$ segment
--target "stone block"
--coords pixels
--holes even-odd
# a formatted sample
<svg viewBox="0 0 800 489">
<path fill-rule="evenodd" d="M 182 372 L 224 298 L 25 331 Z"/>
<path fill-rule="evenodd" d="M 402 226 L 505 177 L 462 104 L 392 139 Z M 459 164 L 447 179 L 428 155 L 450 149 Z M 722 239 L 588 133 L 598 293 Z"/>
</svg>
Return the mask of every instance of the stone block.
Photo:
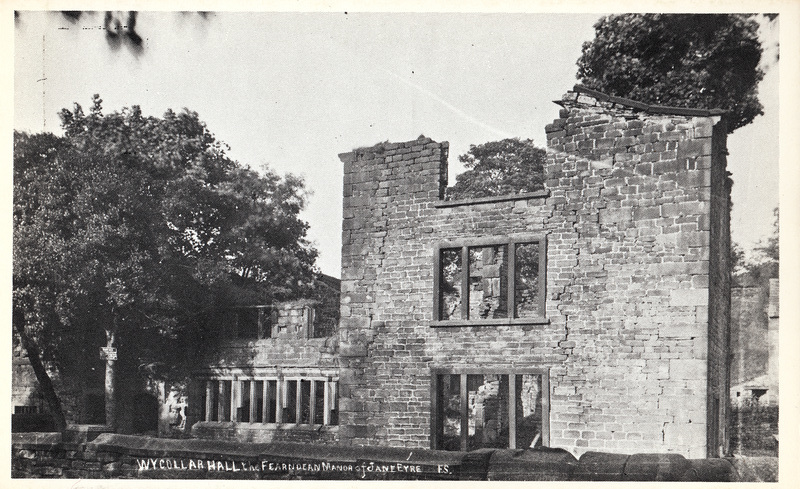
<svg viewBox="0 0 800 489">
<path fill-rule="evenodd" d="M 677 449 L 680 447 L 684 447 L 688 448 L 696 444 L 698 440 L 705 440 L 706 430 L 706 424 L 701 421 L 696 423 L 667 423 L 664 427 L 664 445 L 670 447 Z"/>
<path fill-rule="evenodd" d="M 699 330 L 701 326 L 693 323 L 683 323 L 670 321 L 659 328 L 658 333 L 660 338 L 671 338 L 690 339 L 697 336 L 699 334 Z"/>
<path fill-rule="evenodd" d="M 602 224 L 623 224 L 631 221 L 633 217 L 633 213 L 632 208 L 608 208 L 599 210 L 599 222 Z"/>
<path fill-rule="evenodd" d="M 710 233 L 701 231 L 683 231 L 678 235 L 677 246 L 688 248 L 707 247 L 709 245 L 710 237 Z"/>
<path fill-rule="evenodd" d="M 339 355 L 343 357 L 366 357 L 368 353 L 368 349 L 366 345 L 358 343 L 351 343 L 339 342 Z"/>
<path fill-rule="evenodd" d="M 577 459 L 566 450 L 555 448 L 543 448 L 536 450 L 493 450 L 490 461 L 487 480 L 495 481 L 500 480 L 516 481 L 525 480 L 547 481 L 570 480 L 573 472 L 578 463 Z"/>
<path fill-rule="evenodd" d="M 711 138 L 703 138 L 699 139 L 695 139 L 683 140 L 678 143 L 677 154 L 677 159 L 692 158 L 711 155 L 712 147 L 712 142 Z"/>
<path fill-rule="evenodd" d="M 691 380 L 706 379 L 707 371 L 708 364 L 706 360 L 700 359 L 671 359 L 669 362 L 669 370 L 670 380 Z"/>
<path fill-rule="evenodd" d="M 680 481 L 691 466 L 688 460 L 678 454 L 635 454 L 630 456 L 625 466 L 623 480 L 630 481 Z"/>
<path fill-rule="evenodd" d="M 637 221 L 640 220 L 653 219 L 657 219 L 661 217 L 660 212 L 660 208 L 656 206 L 649 207 L 643 206 L 641 207 L 635 207 L 633 211 L 633 219 Z"/>
<path fill-rule="evenodd" d="M 710 458 L 708 459 L 695 459 L 689 460 L 690 467 L 684 474 L 682 481 L 705 482 L 737 482 L 736 471 L 733 465 L 729 460 L 720 458 Z"/>
<path fill-rule="evenodd" d="M 624 468 L 629 456 L 621 454 L 615 454 L 589 451 L 583 454 L 574 470 L 572 480 L 581 481 L 619 481 L 623 480 Z"/>
<path fill-rule="evenodd" d="M 688 171 L 678 173 L 677 178 L 678 185 L 685 188 L 711 187 L 711 173 L 707 170 L 686 170 Z"/>
<path fill-rule="evenodd" d="M 678 161 L 679 160 L 663 160 L 659 161 L 653 161 L 653 175 L 672 174 L 682 169 Z M 646 161 L 643 157 L 642 161 Z"/>
<path fill-rule="evenodd" d="M 675 289 L 670 291 L 670 305 L 677 307 L 688 306 L 707 306 L 709 298 L 709 288 L 699 288 L 697 289 Z"/>
</svg>

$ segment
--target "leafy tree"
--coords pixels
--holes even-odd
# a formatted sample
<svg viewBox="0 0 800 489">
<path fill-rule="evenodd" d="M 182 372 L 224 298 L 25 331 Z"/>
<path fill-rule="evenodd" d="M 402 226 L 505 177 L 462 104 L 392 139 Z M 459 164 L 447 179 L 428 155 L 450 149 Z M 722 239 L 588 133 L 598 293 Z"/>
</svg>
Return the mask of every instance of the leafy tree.
<svg viewBox="0 0 800 489">
<path fill-rule="evenodd" d="M 764 74 L 759 66 L 763 49 L 758 37 L 758 22 L 748 15 L 708 14 L 625 14 L 602 17 L 595 25 L 595 40 L 583 44 L 582 54 L 577 63 L 579 80 L 588 87 L 612 95 L 631 98 L 645 103 L 708 109 L 719 108 L 730 111 L 728 131 L 733 131 L 752 122 L 756 116 L 763 114 L 762 106 L 758 99 L 757 86 Z"/>
<path fill-rule="evenodd" d="M 779 231 L 780 227 L 779 208 L 776 207 L 773 211 L 774 217 L 772 235 L 767 238 L 765 242 L 763 240 L 760 245 L 755 248 L 758 253 L 765 259 L 763 260 L 778 264 L 780 255 L 779 242 Z"/>
<path fill-rule="evenodd" d="M 163 118 L 144 117 L 137 106 L 104 116 L 99 96 L 95 96 L 88 116 L 77 103 L 73 111 L 63 110 L 61 116 L 65 135 L 14 133 L 14 253 L 13 276 L 14 326 L 28 354 L 58 427 L 64 427 L 63 414 L 44 365 L 47 361 L 64 370 L 71 363 L 69 342 L 90 342 L 101 334 L 107 347 L 119 346 L 119 361 L 153 361 L 176 352 L 159 350 L 158 344 L 168 349 L 181 334 L 193 328 L 202 313 L 218 306 L 263 303 L 308 295 L 314 285 L 316 252 L 305 239 L 307 224 L 297 217 L 305 202 L 302 181 L 292 175 L 282 178 L 267 169 L 261 175 L 225 156 L 225 145 L 217 141 L 194 112 L 167 112 Z M 115 385 L 116 361 L 106 362 L 106 422 L 113 426 L 116 418 Z"/>
<path fill-rule="evenodd" d="M 779 209 L 775 208 L 773 212 L 775 217 L 773 225 L 773 233 L 767 238 L 760 241 L 759 245 L 754 248 L 752 256 L 747 256 L 738 244 L 732 244 L 732 255 L 734 282 L 740 284 L 758 284 L 763 287 L 769 288 L 769 279 L 778 278 L 780 253 L 779 246 Z"/>
<path fill-rule="evenodd" d="M 466 154 L 459 156 L 459 160 L 468 169 L 457 176 L 455 185 L 448 188 L 448 197 L 452 199 L 481 197 L 537 191 L 543 189 L 543 167 L 546 155 L 546 150 L 533 146 L 533 141 L 529 139 L 509 138 L 490 142 L 479 145 L 472 145 Z"/>
</svg>

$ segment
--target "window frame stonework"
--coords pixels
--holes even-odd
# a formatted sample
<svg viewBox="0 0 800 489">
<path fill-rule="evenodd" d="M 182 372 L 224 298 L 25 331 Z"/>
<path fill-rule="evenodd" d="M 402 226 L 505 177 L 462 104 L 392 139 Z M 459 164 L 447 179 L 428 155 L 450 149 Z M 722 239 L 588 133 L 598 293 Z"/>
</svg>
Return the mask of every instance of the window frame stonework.
<svg viewBox="0 0 800 489">
<path fill-rule="evenodd" d="M 528 235 L 476 238 L 468 238 L 435 243 L 433 271 L 433 317 L 431 327 L 487 326 L 545 324 L 550 323 L 545 314 L 546 298 L 547 251 L 547 236 L 542 234 L 526 234 Z M 441 319 L 441 305 L 442 297 L 441 286 L 442 276 L 442 250 L 453 249 L 461 249 L 461 260 L 463 272 L 461 279 L 461 317 L 468 317 L 469 299 L 469 252 L 471 248 L 489 247 L 490 246 L 507 246 L 508 253 L 507 280 L 507 306 L 510 317 L 493 319 Z M 515 318 L 517 313 L 516 294 L 516 246 L 534 243 L 538 245 L 538 293 L 537 302 L 539 315 L 533 317 Z"/>
<path fill-rule="evenodd" d="M 269 426 L 278 428 L 299 426 L 318 427 L 338 426 L 338 376 L 296 373 L 255 375 L 246 375 L 230 373 L 221 373 L 197 376 L 200 410 L 199 421 L 209 423 L 232 423 L 254 426 Z M 294 414 L 294 422 L 287 421 L 284 411 L 293 403 L 287 397 L 289 383 L 295 383 Z M 317 423 L 316 401 L 318 383 L 322 383 L 323 408 L 322 415 L 322 423 Z M 270 393 L 275 395 L 275 421 L 268 421 L 270 410 Z M 310 382 L 308 403 L 303 402 L 302 382 Z M 247 420 L 243 420 L 239 410 L 245 406 L 245 394 L 247 398 L 248 410 Z M 303 422 L 303 409 L 307 403 L 309 422 Z M 259 417 L 257 409 L 259 396 L 262 401 L 262 410 Z M 258 381 L 262 382 L 261 392 L 257 392 L 256 385 Z M 244 382 L 248 382 L 248 393 L 243 393 Z M 270 391 L 269 382 L 275 382 L 275 391 Z M 230 394 L 226 393 L 230 384 Z M 260 417 L 261 421 L 255 421 Z"/>
<path fill-rule="evenodd" d="M 439 437 L 443 423 L 439 395 L 439 377 L 445 375 L 460 375 L 460 415 L 461 419 L 460 436 L 460 451 L 468 451 L 469 428 L 467 380 L 467 375 L 504 375 L 508 377 L 507 381 L 509 392 L 508 400 L 509 431 L 508 436 L 509 448 L 516 449 L 516 430 L 511 430 L 512 422 L 516 428 L 516 410 L 511 407 L 516 405 L 516 375 L 537 375 L 541 377 L 541 391 L 542 395 L 541 406 L 541 446 L 550 447 L 550 369 L 534 367 L 507 368 L 501 367 L 432 367 L 430 395 L 431 403 L 430 426 L 430 448 L 434 450 L 442 450 Z"/>
</svg>

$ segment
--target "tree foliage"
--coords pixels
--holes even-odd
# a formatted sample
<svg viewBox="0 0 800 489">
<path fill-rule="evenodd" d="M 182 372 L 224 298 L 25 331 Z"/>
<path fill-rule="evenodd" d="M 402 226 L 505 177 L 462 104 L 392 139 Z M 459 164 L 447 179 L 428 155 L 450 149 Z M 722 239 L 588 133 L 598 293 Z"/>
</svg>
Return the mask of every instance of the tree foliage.
<svg viewBox="0 0 800 489">
<path fill-rule="evenodd" d="M 595 40 L 583 44 L 582 54 L 577 63 L 579 80 L 588 87 L 612 95 L 631 98 L 645 103 L 706 109 L 719 108 L 730 111 L 728 126 L 729 133 L 748 124 L 757 116 L 764 113 L 758 99 L 757 86 L 765 74 L 759 67 L 763 48 L 758 37 L 758 24 L 750 15 L 706 14 L 625 14 L 602 17 L 595 25 Z"/>
<path fill-rule="evenodd" d="M 543 188 L 543 170 L 546 154 L 545 150 L 534 146 L 531 139 L 508 138 L 502 140 L 489 142 L 479 145 L 472 145 L 466 154 L 459 156 L 459 160 L 468 169 L 457 176 L 455 185 L 448 188 L 448 197 L 452 199 L 483 197 L 537 191 Z"/>
<path fill-rule="evenodd" d="M 65 135 L 14 133 L 14 178 L 13 301 L 17 328 L 42 359 L 67 368 L 69 354 L 68 342 L 104 333 L 117 336 L 120 356 L 136 356 L 142 363 L 176 355 L 169 349 L 182 332 L 195 326 L 201 313 L 216 307 L 277 301 L 307 295 L 314 285 L 316 252 L 305 239 L 307 224 L 298 217 L 305 200 L 302 180 L 290 175 L 282 178 L 267 169 L 260 174 L 226 156 L 226 146 L 215 139 L 195 112 L 167 113 L 161 118 L 145 117 L 136 106 L 104 116 L 99 96 L 95 96 L 88 116 L 77 103 L 74 109 L 60 112 Z"/>
<path fill-rule="evenodd" d="M 761 286 L 768 287 L 769 279 L 778 278 L 779 274 L 780 251 L 779 246 L 779 209 L 775 207 L 774 212 L 773 232 L 770 236 L 763 240 L 753 249 L 753 253 L 749 257 L 738 244 L 734 243 L 732 247 L 732 266 L 734 282 L 740 284 L 761 284 Z"/>
</svg>

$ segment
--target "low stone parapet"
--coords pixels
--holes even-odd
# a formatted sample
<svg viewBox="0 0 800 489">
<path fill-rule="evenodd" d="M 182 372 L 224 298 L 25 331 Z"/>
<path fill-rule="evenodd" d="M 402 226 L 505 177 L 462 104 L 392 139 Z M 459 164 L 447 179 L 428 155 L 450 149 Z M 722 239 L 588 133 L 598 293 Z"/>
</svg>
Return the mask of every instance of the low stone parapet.
<svg viewBox="0 0 800 489">
<path fill-rule="evenodd" d="M 21 433 L 12 435 L 12 478 L 148 479 L 342 480 L 532 480 L 547 481 L 570 480 L 595 481 L 738 481 L 740 476 L 730 459 L 687 459 L 677 454 L 637 454 L 631 455 L 588 452 L 578 459 L 565 450 L 548 448 L 532 450 L 486 449 L 469 452 L 454 452 L 411 448 L 339 446 L 290 443 L 255 443 L 194 439 L 165 439 L 105 433 L 92 440 L 76 443 L 57 433 Z"/>
</svg>

